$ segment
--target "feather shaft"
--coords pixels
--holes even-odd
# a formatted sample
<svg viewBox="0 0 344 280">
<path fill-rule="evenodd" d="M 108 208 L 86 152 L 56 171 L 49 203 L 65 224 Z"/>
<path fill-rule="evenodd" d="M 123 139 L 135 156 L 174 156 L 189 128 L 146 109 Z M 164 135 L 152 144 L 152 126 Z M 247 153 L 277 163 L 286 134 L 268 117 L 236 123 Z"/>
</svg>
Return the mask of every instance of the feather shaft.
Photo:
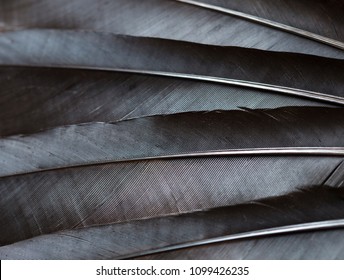
<svg viewBox="0 0 344 280">
<path fill-rule="evenodd" d="M 221 242 L 232 241 L 236 241 L 244 239 L 254 238 L 265 237 L 283 234 L 293 233 L 297 233 L 311 231 L 315 231 L 333 229 L 344 229 L 344 219 L 338 219 L 336 220 L 331 220 L 319 222 L 315 222 L 298 224 L 278 227 L 261 230 L 253 231 L 245 233 L 234 234 L 215 238 L 208 239 L 200 241 L 196 241 L 178 245 L 146 251 L 145 252 L 129 254 L 130 255 L 121 256 L 121 259 L 137 258 L 138 257 L 154 254 L 166 252 L 188 248 L 198 246 L 202 246 Z"/>
<path fill-rule="evenodd" d="M 235 16 L 246 19 L 259 24 L 263 24 L 271 27 L 295 34 L 313 40 L 326 44 L 344 51 L 344 43 L 330 38 L 326 37 L 304 30 L 291 26 L 281 23 L 270 20 L 241 12 L 233 10 L 219 6 L 213 5 L 206 3 L 201 2 L 203 1 L 185 0 L 175 0 L 175 1 L 192 5 L 216 11 L 230 15 Z"/>
<path fill-rule="evenodd" d="M 340 0 L 331 0 L 326 2 L 319 0 L 301 0 L 296 2 L 292 0 L 258 0 L 254 1 L 248 0 L 234 0 L 230 1 L 216 0 L 196 0 L 200 2 L 213 5 L 241 12 L 265 19 L 295 27 L 304 30 L 343 42 L 344 38 L 343 28 L 344 24 L 342 13 L 344 6 L 343 2 Z"/>
<path fill-rule="evenodd" d="M 226 242 L 183 249 L 157 254 L 143 256 L 136 259 L 145 260 L 160 260 L 183 259 L 189 259 L 193 260 L 198 259 L 207 260 L 211 259 L 226 260 L 293 260 L 343 260 L 344 256 L 343 229 L 330 229 L 325 230 L 284 234 L 275 236 L 251 238 L 248 239 Z"/>
</svg>

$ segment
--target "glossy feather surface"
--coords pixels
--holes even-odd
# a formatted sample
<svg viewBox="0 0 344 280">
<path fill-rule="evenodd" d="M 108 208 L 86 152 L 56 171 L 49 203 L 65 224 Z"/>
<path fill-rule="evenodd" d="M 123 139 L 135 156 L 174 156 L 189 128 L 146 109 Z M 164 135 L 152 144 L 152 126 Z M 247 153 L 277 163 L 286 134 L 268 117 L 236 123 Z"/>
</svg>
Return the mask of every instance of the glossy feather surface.
<svg viewBox="0 0 344 280">
<path fill-rule="evenodd" d="M 259 1 L 241 0 L 228 1 L 220 0 L 201 0 L 196 2 L 206 3 L 212 5 L 231 9 L 259 17 L 263 19 L 267 19 L 276 22 L 296 27 L 302 30 L 305 30 L 344 42 L 344 21 L 341 13 L 344 11 L 344 3 L 339 0 L 331 0 L 326 2 L 326 3 L 320 0 L 303 0 L 299 1 L 287 0 L 257 0 Z"/>
<path fill-rule="evenodd" d="M 155 37 L 195 42 L 207 44 L 227 45 L 276 51 L 305 53 L 344 59 L 343 53 L 331 47 L 291 34 L 242 19 L 178 2 L 174 0 L 146 0 L 142 1 L 132 0 L 101 1 L 83 0 L 65 0 L 57 2 L 53 0 L 29 0 L 23 5 L 17 0 L 2 1 L 2 8 L 0 12 L 0 21 L 6 30 L 32 28 L 46 28 L 92 30 L 104 32 L 138 36 Z M 256 13 L 261 16 L 271 17 L 270 9 L 272 8 L 274 13 L 278 13 L 278 17 L 289 21 L 297 21 L 305 26 L 295 25 L 302 28 L 317 27 L 316 33 L 326 31 L 326 36 L 332 36 L 339 39 L 337 34 L 342 34 L 338 23 L 342 25 L 341 8 L 342 4 L 335 2 L 325 5 L 319 1 L 315 4 L 310 1 L 285 1 L 282 14 L 277 7 L 282 1 L 266 1 L 261 5 L 256 1 L 245 1 L 244 5 L 238 1 L 227 1 L 222 3 L 242 11 Z M 302 12 L 306 11 L 311 21 L 304 23 L 291 7 L 294 5 L 302 8 Z M 331 12 L 331 17 L 324 17 L 323 7 Z M 268 8 L 264 8 L 264 4 L 268 4 Z"/>
<path fill-rule="evenodd" d="M 232 110 L 242 106 L 254 109 L 273 108 L 285 106 L 336 106 L 332 104 L 289 95 L 256 89 L 183 79 L 102 71 L 79 70 L 55 68 L 23 67 L 0 67 L 0 105 L 2 109 L 0 113 L 0 133 L 1 137 L 19 134 L 30 134 L 57 127 L 83 123 L 98 122 L 108 122 L 162 114 L 172 114 L 191 111 Z"/>
<path fill-rule="evenodd" d="M 326 183 L 334 187 L 343 185 L 342 169 L 337 169 L 343 162 L 343 157 L 268 157 L 202 158 L 194 160 L 181 159 L 111 164 L 58 170 L 4 178 L 0 180 L 1 201 L 2 245 L 37 235 L 65 229 L 137 219 L 192 211 L 242 203 L 246 201 L 285 194 L 305 185 Z"/>
<path fill-rule="evenodd" d="M 70 68 L 87 68 L 139 72 L 165 73 L 178 76 L 193 75 L 190 79 L 195 79 L 199 77 L 212 77 L 220 79 L 235 81 L 243 81 L 316 92 L 329 95 L 337 95 L 343 101 L 343 91 L 344 69 L 342 60 L 306 55 L 288 53 L 270 52 L 253 49 L 205 45 L 165 39 L 136 37 L 84 31 L 38 30 L 27 30 L 7 33 L 0 36 L 0 64 L 7 65 L 38 66 L 56 66 Z"/>
<path fill-rule="evenodd" d="M 145 256 L 136 258 L 140 260 L 163 260 L 180 259 L 193 260 L 197 259 L 204 260 L 221 260 L 225 259 L 242 260 L 331 260 L 344 260 L 343 229 L 330 230 L 309 232 L 305 233 L 300 233 L 269 237 L 253 238 L 246 240 L 226 242 L 178 250 Z"/>
<path fill-rule="evenodd" d="M 56 1 L 29 0 L 25 2 L 3 0 L 0 11 L 0 259 L 102 259 L 133 258 L 156 259 L 232 259 L 341 259 L 343 243 L 340 237 L 344 224 L 343 200 L 344 174 L 344 26 L 342 1 L 279 0 L 231 1 L 209 0 L 118 0 L 114 1 L 66 0 Z"/>
<path fill-rule="evenodd" d="M 242 232 L 247 232 L 289 225 L 339 219 L 343 219 L 344 212 L 340 210 L 344 204 L 342 188 L 315 187 L 316 188 L 306 188 L 300 191 L 283 196 L 255 201 L 250 203 L 181 215 L 167 216 L 160 218 L 142 220 L 84 229 L 61 232 L 56 234 L 46 235 L 0 248 L 0 256 L 14 258 L 30 258 L 39 259 L 46 258 L 59 259 L 90 258 L 94 259 L 101 258 L 125 258 L 129 256 L 141 255 L 147 252 L 158 249 L 168 250 L 169 246 L 182 244 L 193 241 L 210 239 L 219 236 L 224 236 Z"/>
<path fill-rule="evenodd" d="M 74 166 L 79 166 L 99 163 L 173 156 L 185 156 L 206 153 L 210 155 L 215 152 L 236 152 L 242 150 L 247 150 L 295 148 L 314 148 L 333 149 L 334 154 L 341 155 L 343 151 L 344 127 L 344 108 L 291 107 L 287 108 L 256 110 L 247 109 L 227 111 L 201 112 L 149 117 L 111 123 L 91 123 L 61 127 L 29 135 L 10 136 L 0 139 L 1 176 Z M 260 154 L 268 154 L 263 150 Z"/>
</svg>

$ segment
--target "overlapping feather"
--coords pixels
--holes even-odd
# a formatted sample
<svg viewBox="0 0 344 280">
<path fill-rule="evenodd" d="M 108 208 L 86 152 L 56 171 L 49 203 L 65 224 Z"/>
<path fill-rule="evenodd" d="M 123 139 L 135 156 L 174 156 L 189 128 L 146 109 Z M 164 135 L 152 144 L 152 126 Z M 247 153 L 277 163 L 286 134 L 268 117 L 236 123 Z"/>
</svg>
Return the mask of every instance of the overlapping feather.
<svg viewBox="0 0 344 280">
<path fill-rule="evenodd" d="M 22 7 L 18 1 L 4 1 L 0 16 L 0 22 L 4 30 L 32 28 L 58 28 L 54 30 L 34 29 L 0 33 L 0 102 L 1 106 L 0 173 L 1 258 L 114 258 L 133 257 L 202 243 L 212 239 L 254 233 L 263 229 L 263 234 L 276 233 L 272 228 L 290 226 L 290 231 L 342 226 L 343 158 L 344 145 L 343 138 L 343 51 L 339 50 L 343 39 L 340 28 L 344 23 L 338 12 L 343 5 L 338 1 L 319 2 L 278 0 L 280 12 L 274 1 L 262 0 L 251 3 L 215 1 L 202 2 L 246 14 L 233 16 L 183 3 L 201 1 L 122 1 L 104 2 L 66 1 L 63 6 L 53 1 L 31 0 Z M 185 249 L 170 253 L 152 255 L 158 258 L 187 258 L 244 257 L 234 248 L 252 248 L 248 258 L 341 258 L 341 253 L 321 254 L 315 248 L 309 255 L 305 254 L 307 243 L 299 251 L 282 254 L 272 248 L 269 254 L 262 254 L 259 249 L 280 244 L 281 237 L 262 241 L 256 245 L 249 242 L 214 245 L 198 249 Z M 310 33 L 339 42 L 338 49 L 313 41 L 312 36 L 299 37 Z M 338 236 L 341 231 L 331 231 L 312 234 L 321 241 L 331 235 L 342 244 Z M 305 235 L 293 235 L 287 240 L 296 246 Z M 294 6 L 310 21 L 296 20 Z M 180 39 L 193 42 L 231 46 L 223 47 L 176 41 Z M 290 34 L 289 27 L 300 30 L 306 34 Z M 128 35 L 159 37 L 175 40 L 126 36 Z M 331 15 L 330 21 L 321 15 L 322 10 Z M 264 21 L 250 21 L 249 15 L 258 17 Z M 62 29 L 87 29 L 93 31 L 75 31 Z M 310 191 L 306 186 L 319 185 Z M 271 20 L 273 24 L 267 27 L 266 23 Z"/>
<path fill-rule="evenodd" d="M 283 93 L 320 99 L 339 103 L 343 103 L 343 95 L 342 91 L 344 75 L 342 60 L 306 55 L 272 52 L 244 48 L 212 46 L 178 41 L 150 38 L 135 37 L 91 32 L 51 30 L 31 30 L 6 33 L 0 37 L 0 61 L 1 65 L 44 66 L 52 66 L 66 68 L 73 68 L 100 69 L 176 77 L 263 89 Z"/>
<path fill-rule="evenodd" d="M 240 18 L 193 6 L 173 0 L 146 0 L 142 1 L 132 0 L 101 1 L 83 0 L 64 0 L 57 2 L 53 0 L 28 0 L 23 6 L 20 0 L 3 0 L 0 12 L 0 22 L 5 30 L 32 28 L 49 28 L 91 30 L 137 36 L 155 37 L 197 42 L 207 44 L 228 45 L 277 51 L 305 53 L 338 58 L 343 58 L 343 52 L 317 42 L 270 27 L 265 26 L 257 22 L 253 23 L 244 18 Z M 343 38 L 340 27 L 344 25 L 341 14 L 342 4 L 338 1 L 327 1 L 326 5 L 319 1 L 264 1 L 241 2 L 243 1 L 206 1 L 215 4 L 222 4 L 228 7 L 265 18 L 267 17 L 296 27 L 303 28 L 343 42 Z M 307 16 L 307 21 L 302 17 Z M 324 17 L 324 13 L 330 15 Z"/>
<path fill-rule="evenodd" d="M 340 188 L 330 188 L 324 187 L 309 188 L 284 196 L 260 200 L 249 203 L 180 215 L 135 221 L 85 229 L 60 232 L 56 234 L 46 235 L 0 248 L 0 257 L 5 258 L 44 259 L 72 259 L 125 258 L 197 245 L 197 243 L 215 242 L 217 238 L 229 238 L 237 236 L 242 238 L 238 233 L 251 233 L 253 238 L 255 234 L 269 233 L 268 229 L 276 229 L 287 226 L 295 226 L 297 232 L 298 225 L 311 224 L 310 229 L 322 228 L 322 224 L 315 222 L 329 221 L 325 228 L 343 226 L 344 222 L 342 210 L 344 202 L 343 198 L 344 190 Z"/>
<path fill-rule="evenodd" d="M 183 79 L 103 71 L 78 70 L 72 69 L 28 67 L 10 67 L 2 66 L 0 70 L 0 86 L 2 90 L 0 96 L 1 112 L 0 133 L 1 137 L 22 134 L 30 134 L 57 127 L 83 123 L 98 122 L 112 122 L 140 117 L 164 114 L 171 114 L 192 111 L 234 110 L 241 106 L 253 109 L 273 108 L 289 106 L 321 106 L 325 107 L 335 106 L 335 104 L 321 102 L 263 90 Z"/>
<path fill-rule="evenodd" d="M 245 109 L 241 110 L 187 113 L 163 116 L 155 116 L 111 123 L 94 123 L 65 126 L 32 134 L 7 137 L 0 139 L 0 163 L 1 169 L 0 176 L 5 176 L 75 166 L 82 166 L 99 163 L 158 158 L 222 155 L 239 155 L 246 154 L 250 155 L 279 154 L 302 154 L 343 155 L 344 151 L 342 143 L 344 136 L 344 108 L 291 107 L 266 110 L 255 110 Z"/>
</svg>

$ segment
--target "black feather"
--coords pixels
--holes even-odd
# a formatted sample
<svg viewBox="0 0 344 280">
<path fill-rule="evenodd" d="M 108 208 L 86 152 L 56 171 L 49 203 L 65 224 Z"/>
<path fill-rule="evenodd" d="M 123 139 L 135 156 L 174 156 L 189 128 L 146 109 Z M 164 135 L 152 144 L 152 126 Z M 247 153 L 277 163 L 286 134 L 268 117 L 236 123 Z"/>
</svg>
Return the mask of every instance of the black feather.
<svg viewBox="0 0 344 280">
<path fill-rule="evenodd" d="M 219 0 L 198 0 L 193 2 L 205 3 L 220 7 L 226 8 L 252 15 L 265 19 L 291 26 L 336 40 L 344 43 L 344 21 L 343 17 L 344 5 L 343 1 L 337 0 L 330 0 L 325 2 L 320 0 L 301 0 L 297 1 L 289 0 L 259 0 L 255 1 L 249 0 L 233 0 L 229 1 Z"/>
<path fill-rule="evenodd" d="M 257 237 L 244 240 L 217 243 L 172 251 L 135 258 L 141 260 L 160 260 L 183 259 L 188 259 L 193 260 L 198 259 L 207 260 L 211 259 L 226 260 L 293 260 L 344 260 L 344 244 L 343 239 L 344 229 L 328 229 L 330 230 L 315 231 L 303 233 L 286 234 L 278 236 L 274 236 L 257 238 Z"/>
<path fill-rule="evenodd" d="M 285 106 L 333 106 L 322 102 L 256 89 L 174 78 L 129 74 L 114 72 L 32 67 L 2 67 L 0 69 L 0 120 L 0 137 L 18 134 L 29 134 L 55 127 L 90 122 L 109 122 L 160 114 L 170 114 L 192 111 L 230 110 L 240 107 L 259 108 L 273 108 Z"/>
<path fill-rule="evenodd" d="M 61 127 L 29 135 L 10 136 L 0 139 L 0 176 L 6 176 L 49 169 L 137 159 L 169 157 L 173 156 L 182 157 L 214 155 L 219 151 L 222 155 L 239 154 L 284 154 L 289 153 L 343 155 L 344 126 L 344 108 L 300 107 L 285 108 L 258 110 L 243 109 L 241 110 L 188 113 L 163 116 L 155 116 L 111 123 L 94 123 Z M 307 148 L 312 148 L 308 153 Z"/>
<path fill-rule="evenodd" d="M 0 36 L 0 65 L 48 66 L 54 66 L 74 68 L 85 68 L 127 71 L 137 73 L 148 72 L 152 74 L 182 77 L 199 80 L 210 80 L 225 84 L 232 84 L 255 88 L 265 88 L 274 91 L 341 103 L 343 103 L 344 65 L 342 60 L 332 59 L 314 56 L 286 53 L 270 52 L 243 48 L 214 46 L 160 39 L 124 36 L 118 35 L 88 32 L 51 30 L 28 30 L 30 31 L 12 32 Z"/>
<path fill-rule="evenodd" d="M 339 1 L 331 1 L 325 4 L 321 1 L 312 1 L 306 0 L 297 2 L 290 0 L 272 1 L 268 0 L 252 1 L 233 1 L 211 0 L 202 0 L 198 1 L 190 0 L 176 0 L 176 1 L 193 5 L 227 14 L 231 16 L 236 16 L 257 23 L 305 37 L 311 40 L 317 41 L 344 50 L 344 33 L 337 31 L 344 27 L 344 22 L 341 11 L 344 11 L 344 4 Z M 301 21 L 295 12 L 302 13 L 302 19 Z M 329 18 L 322 16 L 325 12 Z"/>
<path fill-rule="evenodd" d="M 79 258 L 83 259 L 114 258 L 125 258 L 129 256 L 141 255 L 152 252 L 169 250 L 173 246 L 188 246 L 188 242 L 199 242 L 204 240 L 233 235 L 238 233 L 249 232 L 285 226 L 311 223 L 323 221 L 344 219 L 343 209 L 344 205 L 344 188 L 319 187 L 305 188 L 297 192 L 279 197 L 268 198 L 243 204 L 187 214 L 135 221 L 85 229 L 60 232 L 56 234 L 46 235 L 0 248 L 0 258 L 48 259 L 72 259 Z"/>
<path fill-rule="evenodd" d="M 338 58 L 344 58 L 343 52 L 319 43 L 269 27 L 250 22 L 245 19 L 235 17 L 169 0 L 120 0 L 112 1 L 100 0 L 96 1 L 88 0 L 61 0 L 57 2 L 53 0 L 27 0 L 24 5 L 19 0 L 3 0 L 0 12 L 0 20 L 5 30 L 24 28 L 51 28 L 89 30 L 138 36 L 155 37 L 190 41 L 208 44 L 228 45 L 277 51 L 305 53 Z M 334 2 L 324 4 L 319 1 L 309 1 L 305 6 L 306 1 L 289 1 L 289 3 L 281 3 L 284 1 L 264 1 L 260 4 L 255 1 L 245 1 L 245 5 L 240 5 L 240 1 L 226 1 L 225 5 L 230 5 L 234 8 L 239 8 L 250 13 L 258 12 L 259 16 L 271 18 L 270 9 L 273 9 L 273 13 L 278 15 L 277 21 L 285 19 L 293 25 L 297 20 L 296 27 L 316 29 L 316 33 L 326 32 L 325 36 L 330 36 L 341 33 L 340 28 L 342 23 L 341 6 Z M 295 16 L 295 11 L 289 6 L 298 6 L 307 17 L 307 21 L 300 15 Z M 327 17 L 322 9 L 331 16 Z M 265 2 L 270 6 L 264 7 Z"/>
<path fill-rule="evenodd" d="M 280 195 L 290 192 L 303 185 L 325 184 L 335 187 L 343 185 L 343 157 L 311 157 L 282 156 L 278 157 L 233 157 L 165 160 L 145 161 L 100 165 L 43 172 L 0 179 L 1 245 L 64 229 L 70 229 L 150 217 L 157 217 L 170 214 L 181 213 L 228 205 L 239 204 L 251 200 Z"/>
</svg>

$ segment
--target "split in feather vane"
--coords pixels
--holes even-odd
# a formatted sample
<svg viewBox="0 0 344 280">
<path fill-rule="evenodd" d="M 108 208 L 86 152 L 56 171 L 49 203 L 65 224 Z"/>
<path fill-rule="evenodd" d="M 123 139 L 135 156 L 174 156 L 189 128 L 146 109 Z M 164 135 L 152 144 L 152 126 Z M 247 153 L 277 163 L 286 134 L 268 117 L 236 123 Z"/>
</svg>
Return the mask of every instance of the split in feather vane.
<svg viewBox="0 0 344 280">
<path fill-rule="evenodd" d="M 342 60 L 324 58 L 315 56 L 285 53 L 270 52 L 244 48 L 212 46 L 168 40 L 125 36 L 90 32 L 50 30 L 32 30 L 28 31 L 12 32 L 0 36 L 0 64 L 5 65 L 40 66 L 52 66 L 66 68 L 84 68 L 137 73 L 142 73 L 207 81 L 267 90 L 339 103 L 343 103 L 343 96 L 344 66 Z"/>
<path fill-rule="evenodd" d="M 40 235 L 67 229 L 81 228 L 91 226 L 189 212 L 222 206 L 240 204 L 253 200 L 289 193 L 304 185 L 317 184 L 326 184 L 333 187 L 343 186 L 343 157 L 305 156 L 239 156 L 233 157 L 157 160 L 130 162 L 64 169 L 10 177 L 0 179 L 1 246 L 7 244 Z"/>
<path fill-rule="evenodd" d="M 197 42 L 206 44 L 227 45 L 286 52 L 305 53 L 338 58 L 344 58 L 343 52 L 339 50 L 311 40 L 263 25 L 259 22 L 251 22 L 242 17 L 238 17 L 196 7 L 172 0 L 122 0 L 110 1 L 102 0 L 97 1 L 87 0 L 62 0 L 58 2 L 51 0 L 29 0 L 23 5 L 19 0 L 2 1 L 2 8 L 0 12 L 0 21 L 5 29 L 30 28 L 46 28 L 92 30 L 97 31 L 138 36 L 155 37 Z M 219 4 L 223 4 L 230 8 L 256 15 L 264 19 L 270 19 L 319 34 L 343 42 L 343 36 L 340 28 L 343 24 L 341 4 L 337 2 L 304 1 L 292 1 L 284 1 L 249 1 L 242 4 L 241 1 L 227 1 Z M 289 6 L 293 6 L 303 14 L 296 14 Z M 330 15 L 329 17 L 324 17 L 324 12 Z M 308 23 L 304 23 L 306 15 Z M 271 9 L 274 14 L 271 19 Z M 275 13 L 279 18 L 274 18 Z M 211 1 L 214 5 L 218 3 Z M 254 14 L 257 10 L 259 14 Z M 321 32 L 326 29 L 326 33 Z"/>
<path fill-rule="evenodd" d="M 10 136 L 0 139 L 0 175 L 3 176 L 59 168 L 138 159 L 222 155 L 302 154 L 343 155 L 344 123 L 344 108 L 300 107 L 285 108 L 258 110 L 243 109 L 239 110 L 189 113 L 161 116 L 155 116 L 111 123 L 93 123 L 61 127 L 29 135 Z"/>
<path fill-rule="evenodd" d="M 0 248 L 0 258 L 14 259 L 18 258 L 31 259 L 74 259 L 125 258 L 202 244 L 219 241 L 244 238 L 244 233 L 249 237 L 269 235 L 269 232 L 276 233 L 285 231 L 289 232 L 339 227 L 343 226 L 344 221 L 343 217 L 344 195 L 343 188 L 331 188 L 323 186 L 309 188 L 305 187 L 297 192 L 278 197 L 268 198 L 252 202 L 187 214 L 170 216 L 159 218 L 142 220 L 77 230 L 65 231 L 54 234 L 46 235 Z"/>
<path fill-rule="evenodd" d="M 264 108 L 272 108 L 288 106 L 335 106 L 322 102 L 256 89 L 175 78 L 102 71 L 31 67 L 11 67 L 1 66 L 0 71 L 0 120 L 0 137 L 21 134 L 31 134 L 39 131 L 61 126 L 91 122 L 110 122 L 161 114 L 170 114 L 193 111 L 231 110 L 239 107 L 248 107 L 253 109 Z"/>
</svg>

